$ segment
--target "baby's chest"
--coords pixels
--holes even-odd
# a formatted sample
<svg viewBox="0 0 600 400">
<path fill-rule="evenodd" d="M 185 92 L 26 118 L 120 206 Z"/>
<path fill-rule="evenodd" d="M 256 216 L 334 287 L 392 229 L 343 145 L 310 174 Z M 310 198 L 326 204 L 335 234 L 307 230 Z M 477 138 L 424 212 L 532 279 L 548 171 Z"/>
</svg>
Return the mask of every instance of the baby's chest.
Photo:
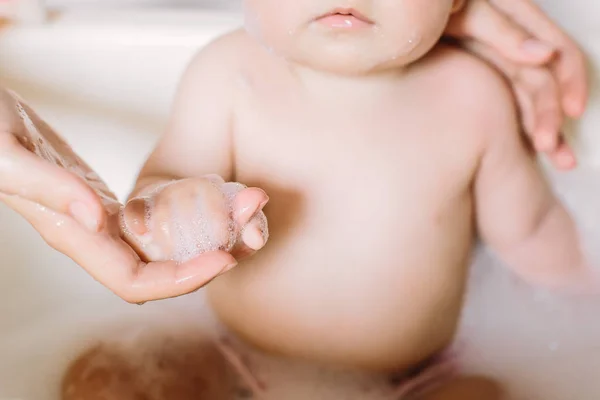
<svg viewBox="0 0 600 400">
<path fill-rule="evenodd" d="M 457 207 L 462 207 L 468 194 L 475 160 L 470 154 L 468 143 L 452 140 L 450 131 L 427 119 L 403 114 L 401 109 L 396 113 L 349 113 L 344 116 L 303 109 L 265 111 L 257 108 L 238 120 L 235 136 L 236 147 L 236 179 L 243 183 L 264 188 L 271 198 L 269 205 L 270 220 L 280 223 L 294 213 L 311 232 L 317 231 L 332 234 L 343 226 L 348 235 L 370 232 L 397 231 L 402 227 L 442 224 L 451 218 Z"/>
</svg>

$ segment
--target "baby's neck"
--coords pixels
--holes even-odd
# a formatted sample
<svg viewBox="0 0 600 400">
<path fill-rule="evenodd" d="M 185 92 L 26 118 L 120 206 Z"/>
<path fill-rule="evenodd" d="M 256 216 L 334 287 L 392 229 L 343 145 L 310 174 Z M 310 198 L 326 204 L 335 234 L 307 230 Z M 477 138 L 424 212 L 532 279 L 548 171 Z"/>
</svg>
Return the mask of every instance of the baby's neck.
<svg viewBox="0 0 600 400">
<path fill-rule="evenodd" d="M 407 68 L 395 68 L 382 71 L 357 74 L 343 74 L 313 69 L 309 67 L 289 62 L 288 63 L 290 70 L 303 88 L 308 92 L 320 96 L 321 98 L 330 96 L 338 100 L 342 97 L 350 97 L 363 96 L 376 97 L 380 95 L 388 94 L 393 87 L 404 79 L 407 72 Z"/>
</svg>

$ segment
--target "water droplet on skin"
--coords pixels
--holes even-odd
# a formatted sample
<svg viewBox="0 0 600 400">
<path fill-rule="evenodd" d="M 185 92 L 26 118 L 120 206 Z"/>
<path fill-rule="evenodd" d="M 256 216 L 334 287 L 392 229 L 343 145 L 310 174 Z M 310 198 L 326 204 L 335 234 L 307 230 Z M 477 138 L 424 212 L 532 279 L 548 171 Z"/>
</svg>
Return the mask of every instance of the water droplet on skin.
<svg viewBox="0 0 600 400">
<path fill-rule="evenodd" d="M 64 226 L 65 222 L 66 221 L 60 220 L 57 223 L 56 221 L 56 226 L 59 227 L 60 227 Z"/>
<path fill-rule="evenodd" d="M 125 235 L 129 235 L 131 233 L 130 232 L 125 221 L 124 212 L 125 208 L 124 207 L 119 209 L 119 223 L 121 230 Z"/>
<path fill-rule="evenodd" d="M 407 47 L 408 51 L 412 51 L 413 50 L 418 46 L 421 41 L 421 37 L 419 33 L 417 32 L 413 32 L 409 37 L 407 41 Z"/>
<path fill-rule="evenodd" d="M 164 221 L 160 224 L 160 229 L 164 234 L 168 234 L 169 230 L 168 222 Z"/>
</svg>

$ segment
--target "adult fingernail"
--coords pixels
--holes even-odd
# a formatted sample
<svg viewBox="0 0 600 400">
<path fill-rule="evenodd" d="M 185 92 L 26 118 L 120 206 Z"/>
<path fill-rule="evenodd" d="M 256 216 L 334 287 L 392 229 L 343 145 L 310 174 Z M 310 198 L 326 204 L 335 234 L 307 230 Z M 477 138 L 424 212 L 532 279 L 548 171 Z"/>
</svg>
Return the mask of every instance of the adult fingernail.
<svg viewBox="0 0 600 400">
<path fill-rule="evenodd" d="M 585 103 L 578 98 L 573 97 L 569 97 L 564 100 L 564 105 L 565 111 L 570 117 L 574 118 L 578 118 L 582 116 L 585 111 Z"/>
<path fill-rule="evenodd" d="M 522 49 L 529 54 L 533 56 L 540 57 L 547 56 L 554 52 L 555 50 L 553 47 L 545 43 L 535 39 L 530 39 L 522 42 Z"/>
<path fill-rule="evenodd" d="M 93 232 L 97 232 L 99 228 L 99 222 L 97 218 L 95 218 L 90 210 L 84 203 L 80 202 L 75 202 L 70 205 L 69 211 L 72 217 L 82 225 L 89 230 Z"/>
<path fill-rule="evenodd" d="M 566 168 L 570 168 L 574 167 L 575 162 L 575 158 L 572 153 L 566 152 L 561 152 L 557 157 L 561 167 Z"/>
</svg>

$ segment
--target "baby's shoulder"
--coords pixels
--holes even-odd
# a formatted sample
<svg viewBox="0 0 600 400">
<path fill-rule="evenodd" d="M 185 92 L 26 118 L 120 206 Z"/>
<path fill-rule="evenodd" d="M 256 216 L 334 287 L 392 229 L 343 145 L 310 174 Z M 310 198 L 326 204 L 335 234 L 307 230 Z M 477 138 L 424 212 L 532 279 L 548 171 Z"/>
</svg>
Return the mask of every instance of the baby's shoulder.
<svg viewBox="0 0 600 400">
<path fill-rule="evenodd" d="M 187 74 L 194 76 L 209 76 L 213 82 L 221 81 L 233 82 L 232 77 L 240 72 L 241 67 L 252 59 L 247 56 L 255 46 L 253 42 L 243 28 L 230 32 L 218 37 L 210 42 L 199 50 L 192 59 L 187 68 Z"/>
<path fill-rule="evenodd" d="M 439 46 L 425 59 L 417 67 L 417 73 L 421 73 L 427 82 L 434 88 L 432 95 L 438 103 L 445 107 L 465 123 L 465 126 L 479 131 L 484 130 L 487 125 L 500 122 L 512 124 L 516 119 L 516 110 L 513 94 L 507 82 L 499 72 L 483 61 L 461 50 L 446 46 Z"/>
</svg>

